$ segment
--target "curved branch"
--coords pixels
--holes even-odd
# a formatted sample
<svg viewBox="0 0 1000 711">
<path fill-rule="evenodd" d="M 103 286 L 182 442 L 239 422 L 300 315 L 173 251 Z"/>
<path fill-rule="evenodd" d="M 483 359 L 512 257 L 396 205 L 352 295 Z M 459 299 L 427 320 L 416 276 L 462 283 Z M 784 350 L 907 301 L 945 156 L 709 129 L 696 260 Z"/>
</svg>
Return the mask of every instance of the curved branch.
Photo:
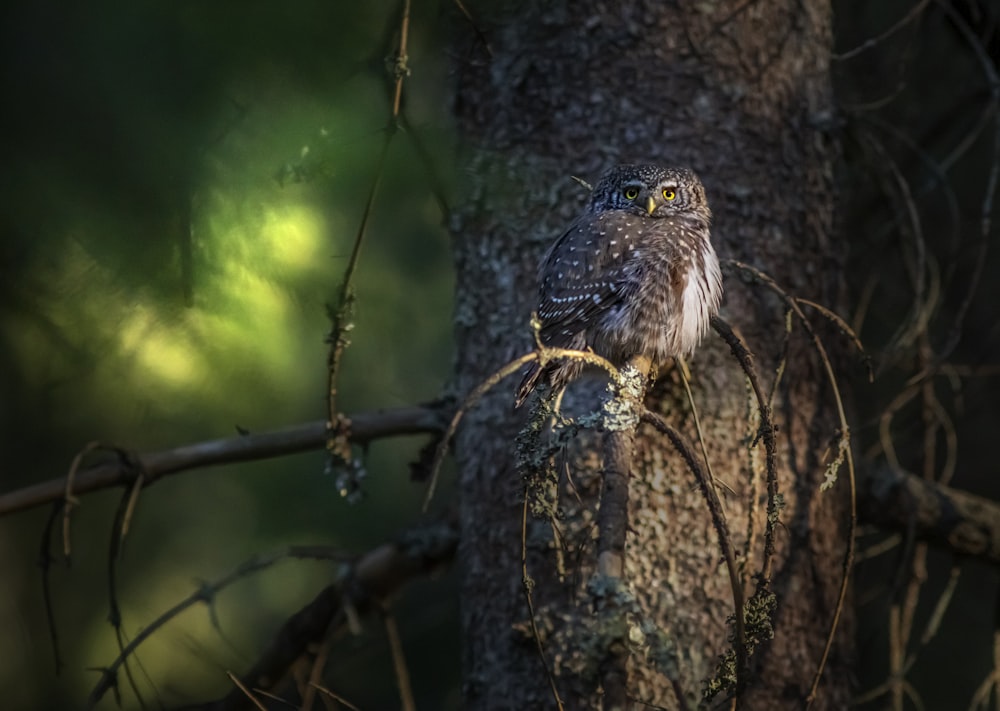
<svg viewBox="0 0 1000 711">
<path fill-rule="evenodd" d="M 651 425 L 658 431 L 667 436 L 674 448 L 684 460 L 688 470 L 693 474 L 706 501 L 718 538 L 720 548 L 729 576 L 734 605 L 734 653 L 735 657 L 733 698 L 735 703 L 746 685 L 747 649 L 745 622 L 745 602 L 728 525 L 722 505 L 711 480 L 695 456 L 693 450 L 681 433 L 670 425 L 665 419 L 656 413 L 646 410 L 642 413 L 642 421 Z"/>
</svg>

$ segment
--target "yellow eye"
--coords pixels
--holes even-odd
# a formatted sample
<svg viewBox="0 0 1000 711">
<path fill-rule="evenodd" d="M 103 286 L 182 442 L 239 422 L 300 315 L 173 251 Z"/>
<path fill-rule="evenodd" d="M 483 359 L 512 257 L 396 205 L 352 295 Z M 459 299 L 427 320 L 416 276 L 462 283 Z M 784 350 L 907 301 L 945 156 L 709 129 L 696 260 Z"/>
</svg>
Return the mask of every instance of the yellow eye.
<svg viewBox="0 0 1000 711">
<path fill-rule="evenodd" d="M 638 188 L 634 187 L 627 187 L 623 192 L 624 197 L 628 200 L 635 200 L 638 196 L 639 192 Z"/>
<path fill-rule="evenodd" d="M 676 193 L 673 189 L 665 188 L 662 192 L 663 198 L 668 201 L 673 201 L 676 197 Z"/>
</svg>

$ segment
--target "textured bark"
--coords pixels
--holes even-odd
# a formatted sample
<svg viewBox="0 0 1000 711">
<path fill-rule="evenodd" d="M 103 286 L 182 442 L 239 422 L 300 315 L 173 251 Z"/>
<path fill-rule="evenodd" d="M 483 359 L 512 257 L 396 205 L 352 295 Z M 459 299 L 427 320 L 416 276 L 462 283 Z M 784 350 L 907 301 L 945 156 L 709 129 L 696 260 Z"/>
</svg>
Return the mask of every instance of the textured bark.
<svg viewBox="0 0 1000 711">
<path fill-rule="evenodd" d="M 787 290 L 837 308 L 841 264 L 831 245 L 832 211 L 831 149 L 821 127 L 829 113 L 830 10 L 826 3 L 742 2 L 663 3 L 658 0 L 629 0 L 614 3 L 552 3 L 468 6 L 489 43 L 490 54 L 468 27 L 456 48 L 456 112 L 464 143 L 469 192 L 453 223 L 457 272 L 456 323 L 458 353 L 456 389 L 466 393 L 495 367 L 532 348 L 529 316 L 535 297 L 535 269 L 541 252 L 582 207 L 587 195 L 570 176 L 592 180 L 619 161 L 691 166 L 703 178 L 716 219 L 712 238 L 721 257 L 743 260 L 772 274 Z M 687 468 L 664 436 L 643 425 L 637 433 L 631 482 L 625 572 L 630 613 L 626 635 L 637 632 L 628 665 L 628 696 L 673 710 L 678 690 L 692 706 L 727 648 L 733 596 L 709 512 Z M 778 400 L 780 489 L 784 499 L 771 586 L 778 598 L 774 640 L 758 649 L 741 709 L 799 708 L 807 696 L 835 607 L 846 541 L 845 481 L 821 495 L 825 453 L 838 427 L 822 370 L 803 339 L 793 335 Z M 515 439 L 525 416 L 511 411 L 513 382 L 485 398 L 465 420 L 456 442 L 461 494 L 461 544 L 465 707 L 472 709 L 555 708 L 553 694 L 528 623 L 521 571 L 521 517 L 524 487 L 515 459 Z M 600 437 L 584 435 L 565 457 L 573 482 L 559 481 L 559 533 L 543 518 L 530 518 L 526 536 L 537 628 L 557 688 L 567 708 L 600 708 L 600 666 L 623 629 L 609 631 L 596 611 L 612 593 L 595 584 L 595 516 L 600 490 Z M 756 425 L 742 373 L 721 341 L 710 337 L 691 363 L 693 386 L 715 476 L 725 484 L 724 506 L 738 552 L 746 545 L 749 515 L 756 521 L 747 571 L 760 569 L 763 452 L 751 446 Z M 744 333 L 767 387 L 784 346 L 784 311 L 779 301 L 729 272 L 722 315 Z M 849 697 L 850 613 L 848 608 L 813 709 L 844 709 Z M 676 372 L 668 371 L 645 400 L 694 441 L 691 412 Z M 583 385 L 576 400 L 586 401 L 589 391 Z"/>
</svg>

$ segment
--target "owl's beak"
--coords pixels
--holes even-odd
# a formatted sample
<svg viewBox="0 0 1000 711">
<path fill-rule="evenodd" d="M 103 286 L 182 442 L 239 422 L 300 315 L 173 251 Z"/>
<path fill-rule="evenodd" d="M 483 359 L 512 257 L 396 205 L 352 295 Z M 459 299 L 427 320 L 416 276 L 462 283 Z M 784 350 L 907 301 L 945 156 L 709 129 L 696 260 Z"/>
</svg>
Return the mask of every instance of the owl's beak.
<svg viewBox="0 0 1000 711">
<path fill-rule="evenodd" d="M 646 207 L 649 215 L 652 215 L 656 208 L 656 203 L 653 197 L 649 196 L 647 199 Z"/>
</svg>

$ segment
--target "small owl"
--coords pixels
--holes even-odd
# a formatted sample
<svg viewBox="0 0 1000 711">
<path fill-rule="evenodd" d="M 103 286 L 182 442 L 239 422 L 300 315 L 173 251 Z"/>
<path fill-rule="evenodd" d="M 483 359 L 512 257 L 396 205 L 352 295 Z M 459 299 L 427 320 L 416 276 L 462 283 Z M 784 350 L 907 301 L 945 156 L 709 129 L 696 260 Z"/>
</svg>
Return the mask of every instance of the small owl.
<svg viewBox="0 0 1000 711">
<path fill-rule="evenodd" d="M 690 356 L 708 329 L 710 320 L 718 311 L 722 294 L 720 266 L 709 235 L 711 216 L 702 183 L 691 170 L 646 165 L 620 165 L 605 173 L 594 189 L 588 207 L 546 253 L 539 268 L 539 298 L 537 313 L 541 323 L 540 340 L 546 346 L 582 350 L 588 347 L 619 367 L 636 355 L 648 355 L 654 363 L 663 363 L 669 356 Z M 580 373 L 582 366 L 578 361 L 558 360 L 541 367 L 536 363 L 527 371 L 515 395 L 516 407 L 542 382 L 556 393 Z"/>
</svg>

